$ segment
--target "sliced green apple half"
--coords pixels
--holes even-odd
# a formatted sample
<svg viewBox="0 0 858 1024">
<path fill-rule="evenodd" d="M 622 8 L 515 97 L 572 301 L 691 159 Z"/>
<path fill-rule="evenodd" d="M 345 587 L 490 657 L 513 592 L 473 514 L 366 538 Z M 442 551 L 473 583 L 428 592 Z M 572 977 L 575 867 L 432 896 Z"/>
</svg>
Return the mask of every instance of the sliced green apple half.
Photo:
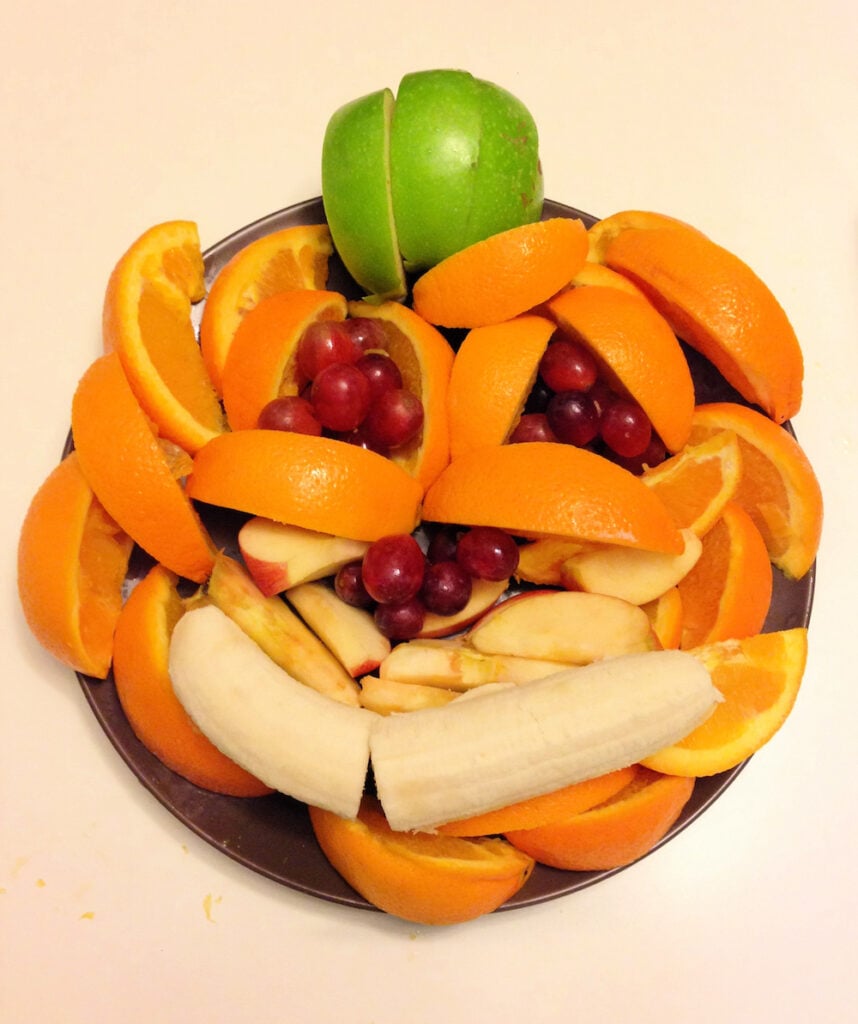
<svg viewBox="0 0 858 1024">
<path fill-rule="evenodd" d="M 390 125 L 394 107 L 394 98 L 391 89 L 383 89 L 352 101 L 338 109 L 329 120 L 323 141 L 321 175 L 325 213 L 335 246 L 347 270 L 372 300 L 402 299 L 407 290 L 392 206 L 390 169 Z"/>
</svg>

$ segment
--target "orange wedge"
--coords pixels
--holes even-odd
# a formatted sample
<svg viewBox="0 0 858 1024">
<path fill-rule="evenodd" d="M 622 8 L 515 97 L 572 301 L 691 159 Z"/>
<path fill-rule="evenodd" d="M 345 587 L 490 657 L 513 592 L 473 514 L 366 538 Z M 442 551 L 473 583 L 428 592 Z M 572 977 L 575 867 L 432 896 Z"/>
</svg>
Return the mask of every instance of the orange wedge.
<svg viewBox="0 0 858 1024">
<path fill-rule="evenodd" d="M 603 264 L 609 247 L 616 237 L 626 230 L 645 230 L 682 228 L 692 230 L 697 230 L 690 225 L 676 218 L 658 212 L 638 210 L 622 210 L 598 221 L 588 229 L 588 260 L 598 264 Z"/>
<path fill-rule="evenodd" d="M 153 432 L 151 423 L 133 395 L 116 352 L 96 359 L 80 380 L 72 402 L 72 431 L 81 469 L 102 505 L 128 535 L 156 560 L 180 575 L 201 583 L 206 579 L 213 565 L 214 547 L 192 504 L 174 473 L 174 467 L 184 462 L 173 450 L 165 448 Z"/>
<path fill-rule="evenodd" d="M 540 304 L 565 287 L 584 262 L 587 249 L 587 233 L 582 221 L 563 218 L 554 218 L 509 229 L 467 247 L 441 261 L 417 280 L 413 288 L 413 305 L 416 312 L 431 323 L 447 327 L 470 328 L 504 322 Z"/>
<path fill-rule="evenodd" d="M 319 845 L 332 865 L 355 890 L 379 909 L 408 921 L 426 925 L 446 925 L 466 922 L 493 911 L 520 890 L 532 872 L 533 861 L 500 838 L 469 839 L 423 833 L 394 832 L 389 827 L 377 802 L 368 796 L 363 802 L 358 818 L 353 822 L 317 808 L 310 807 L 310 818 Z"/>
<path fill-rule="evenodd" d="M 812 566 L 820 542 L 823 519 L 823 502 L 820 486 L 809 460 L 793 436 L 758 412 L 738 404 L 725 402 L 702 405 L 695 410 L 690 441 L 695 445 L 726 429 L 736 433 L 741 454 L 742 471 L 734 499 L 750 514 L 764 538 L 772 561 L 789 577 L 799 580 Z"/>
<path fill-rule="evenodd" d="M 668 229 L 640 230 L 629 229 L 620 233 L 607 248 L 606 262 L 610 267 L 630 277 L 668 321 L 676 334 L 708 359 L 748 402 L 758 405 L 779 424 L 798 413 L 802 396 L 803 360 L 799 342 L 783 308 L 763 281 L 741 259 L 694 230 Z"/>
<path fill-rule="evenodd" d="M 646 759 L 645 763 L 654 770 L 689 776 L 707 776 L 730 770 L 761 748 L 780 728 L 793 707 L 801 684 L 807 657 L 807 631 L 803 626 L 782 631 L 760 634 L 740 640 L 728 640 L 695 649 L 692 653 L 702 661 L 710 671 L 714 684 L 724 697 L 710 717 L 682 741 Z"/>
<path fill-rule="evenodd" d="M 676 338 L 667 322 L 646 299 L 611 287 L 592 286 L 567 290 L 547 304 L 547 310 L 563 332 L 589 349 L 599 365 L 601 377 L 616 391 L 629 396 L 640 405 L 651 421 L 653 427 L 669 450 L 678 451 L 688 440 L 694 406 L 694 387 L 687 361 Z"/>
<path fill-rule="evenodd" d="M 497 526 L 517 535 L 531 537 L 553 535 L 577 540 L 603 542 L 676 554 L 683 550 L 683 540 L 662 501 L 638 478 L 604 458 L 586 450 L 550 442 L 531 442 L 472 450 L 453 460 L 424 496 L 423 519 L 430 521 L 457 524 Z"/>
<path fill-rule="evenodd" d="M 679 527 L 690 529 L 701 538 L 719 518 L 727 502 L 735 498 L 741 476 L 742 461 L 737 436 L 733 431 L 724 430 L 714 433 L 700 444 L 690 445 L 681 452 L 656 467 L 646 469 L 640 477 L 661 499 L 670 511 Z"/>
<path fill-rule="evenodd" d="M 345 318 L 347 310 L 346 299 L 338 293 L 321 290 L 290 290 L 280 292 L 263 299 L 243 316 L 232 339 L 221 377 L 224 405 L 230 427 L 235 431 L 255 428 L 261 411 L 267 403 L 281 395 L 298 394 L 297 348 L 302 336 L 309 324 L 316 321 L 339 321 Z"/>
<path fill-rule="evenodd" d="M 292 226 L 267 234 L 239 249 L 217 274 L 206 299 L 200 326 L 200 347 L 209 376 L 218 394 L 222 394 L 222 376 L 228 353 L 239 326 L 246 314 L 268 296 L 295 289 L 324 289 L 327 279 L 329 258 L 333 251 L 331 236 L 326 224 Z"/>
<path fill-rule="evenodd" d="M 695 566 L 678 584 L 682 605 L 682 637 L 681 646 L 685 649 L 726 639 L 750 636 L 762 630 L 770 604 L 773 585 L 772 569 L 762 536 L 750 517 L 740 505 L 731 502 L 726 505 L 720 518 L 702 539 L 702 552 Z"/>
<path fill-rule="evenodd" d="M 448 401 L 451 457 L 455 459 L 467 451 L 487 445 L 502 445 L 514 429 L 537 376 L 539 362 L 555 329 L 554 323 L 546 318 L 526 314 L 500 324 L 475 328 L 468 333 L 457 351 L 450 378 Z"/>
<path fill-rule="evenodd" d="M 424 489 L 435 479 L 450 460 L 450 435 L 447 411 L 447 396 L 454 354 L 450 345 L 439 331 L 406 306 L 393 301 L 384 303 L 354 302 L 349 305 L 349 316 L 370 318 L 381 321 L 385 336 L 384 347 L 400 370 L 404 387 L 420 398 L 424 411 L 423 429 L 412 442 L 391 451 L 390 458 L 421 483 Z"/>
<path fill-rule="evenodd" d="M 506 837 L 514 846 L 541 863 L 564 870 L 579 871 L 609 870 L 630 864 L 652 850 L 664 837 L 677 820 L 693 792 L 694 779 L 661 774 L 641 766 L 636 766 L 632 780 L 622 789 L 601 804 L 583 812 L 541 827 L 507 832 Z"/>
<path fill-rule="evenodd" d="M 26 513 L 19 538 L 17 570 L 18 592 L 25 618 L 34 636 L 52 655 L 79 672 L 98 678 L 106 678 L 111 664 L 114 631 L 122 604 L 122 586 L 133 544 L 101 506 L 81 470 L 77 454 L 72 452 L 51 472 L 35 494 Z"/>
<path fill-rule="evenodd" d="M 221 435 L 196 453 L 193 472 L 187 482 L 187 494 L 197 500 L 340 537 L 371 541 L 390 533 L 411 533 L 417 525 L 422 486 L 400 467 L 380 454 L 342 441 L 276 430 L 247 430 Z"/>
<path fill-rule="evenodd" d="M 154 226 L 137 239 L 115 266 L 108 283 L 103 310 L 103 329 L 105 352 L 116 351 L 137 400 L 162 435 L 192 453 L 224 429 L 223 414 L 204 365 L 190 317 L 191 305 L 205 295 L 204 270 L 196 225 L 187 221 L 174 221 Z"/>
<path fill-rule="evenodd" d="M 189 717 L 173 691 L 168 668 L 170 638 L 174 627 L 184 612 L 185 605 L 176 588 L 177 576 L 157 564 L 134 588 L 122 609 L 116 626 L 113 671 L 118 697 L 134 733 L 144 746 L 170 769 L 201 788 L 227 795 L 243 797 L 264 795 L 271 790 L 224 755 L 203 735 Z"/>
<path fill-rule="evenodd" d="M 576 783 L 553 792 L 539 796 L 493 811 L 439 826 L 437 832 L 444 835 L 467 837 L 495 835 L 517 829 L 535 828 L 582 812 L 605 801 L 625 787 L 635 775 L 635 768 L 629 767 L 614 771 L 602 776 Z"/>
</svg>

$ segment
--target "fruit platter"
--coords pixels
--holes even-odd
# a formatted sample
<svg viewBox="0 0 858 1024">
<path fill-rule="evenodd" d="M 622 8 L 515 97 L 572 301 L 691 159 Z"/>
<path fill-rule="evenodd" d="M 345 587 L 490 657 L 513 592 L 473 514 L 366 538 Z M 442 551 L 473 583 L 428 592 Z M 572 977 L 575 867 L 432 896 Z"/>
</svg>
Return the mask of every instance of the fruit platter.
<svg viewBox="0 0 858 1024">
<path fill-rule="evenodd" d="M 514 96 L 459 71 L 406 75 L 396 97 L 387 89 L 348 104 L 331 116 L 322 157 L 322 196 L 264 217 L 201 252 L 195 224 L 179 221 L 154 226 L 121 256 L 106 288 L 103 353 L 80 378 L 63 459 L 34 498 L 20 534 L 18 585 L 28 624 L 45 648 L 76 671 L 84 696 L 117 752 L 145 787 L 182 823 L 237 862 L 301 893 L 426 924 L 450 924 L 563 896 L 627 868 L 679 833 L 716 800 L 790 715 L 803 676 L 822 514 L 818 483 L 789 423 L 801 405 L 802 353 L 784 312 L 751 268 L 696 228 L 665 214 L 631 210 L 600 218 L 543 197 L 534 123 Z M 533 143 L 487 150 L 464 184 L 423 137 L 464 88 L 473 124 Z M 454 214 L 464 188 L 469 196 L 465 232 Z M 359 138 L 366 160 L 343 160 Z M 57 580 L 57 549 L 68 571 Z"/>
</svg>

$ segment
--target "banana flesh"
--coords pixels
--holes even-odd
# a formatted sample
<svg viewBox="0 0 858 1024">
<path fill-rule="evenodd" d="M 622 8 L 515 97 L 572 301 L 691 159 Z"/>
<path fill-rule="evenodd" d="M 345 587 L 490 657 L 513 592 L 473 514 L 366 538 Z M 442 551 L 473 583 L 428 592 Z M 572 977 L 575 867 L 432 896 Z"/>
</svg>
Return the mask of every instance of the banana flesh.
<svg viewBox="0 0 858 1024">
<path fill-rule="evenodd" d="M 581 667 L 571 667 L 523 686 L 493 688 L 475 700 L 455 700 L 443 706 L 387 716 L 339 703 L 290 677 L 216 605 L 187 611 L 173 630 L 169 668 L 176 695 L 203 733 L 228 756 L 269 785 L 297 799 L 349 818 L 356 818 L 371 759 L 379 798 L 391 827 L 396 831 L 429 830 L 442 823 L 475 815 L 632 764 L 683 738 L 709 716 L 721 697 L 704 665 L 692 655 L 681 651 L 651 651 L 620 656 Z"/>
</svg>

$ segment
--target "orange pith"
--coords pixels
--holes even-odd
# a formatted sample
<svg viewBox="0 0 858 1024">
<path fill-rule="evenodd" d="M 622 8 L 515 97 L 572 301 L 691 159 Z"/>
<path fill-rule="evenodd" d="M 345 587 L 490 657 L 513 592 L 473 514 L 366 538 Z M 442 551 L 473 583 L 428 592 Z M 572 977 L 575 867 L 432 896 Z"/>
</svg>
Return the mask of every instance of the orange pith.
<svg viewBox="0 0 858 1024">
<path fill-rule="evenodd" d="M 677 554 L 683 550 L 683 540 L 664 504 L 640 479 L 605 459 L 581 448 L 549 442 L 531 442 L 472 450 L 453 460 L 424 496 L 423 518 L 429 521 L 460 524 L 498 526 L 514 534 L 531 537 L 550 535 L 616 544 Z"/>
<path fill-rule="evenodd" d="M 582 221 L 563 218 L 552 218 L 499 233 L 466 248 L 443 260 L 416 281 L 413 290 L 414 310 L 430 322 L 441 326 L 468 328 L 500 323 L 537 306 L 565 287 L 586 259 L 587 233 Z"/>
<path fill-rule="evenodd" d="M 174 221 L 152 227 L 133 243 L 116 265 L 109 279 L 103 309 L 103 332 L 105 352 L 117 351 L 135 397 L 163 436 L 192 453 L 224 429 L 223 414 L 204 365 L 190 317 L 191 304 L 205 295 L 204 270 L 196 225 L 187 221 Z"/>
<path fill-rule="evenodd" d="M 698 444 L 722 429 L 733 430 L 737 436 L 743 468 L 734 500 L 749 513 L 764 537 L 772 561 L 790 578 L 801 579 L 814 563 L 820 540 L 823 520 L 823 501 L 820 487 L 809 460 L 792 435 L 758 412 L 735 403 L 723 402 L 698 406 L 693 417 L 691 443 Z"/>
<path fill-rule="evenodd" d="M 263 299 L 243 317 L 234 335 L 222 373 L 222 385 L 224 405 L 230 427 L 234 430 L 244 430 L 256 427 L 259 415 L 266 404 L 281 395 L 296 395 L 300 388 L 297 367 L 297 348 L 303 334 L 310 323 L 321 320 L 339 321 L 345 318 L 347 309 L 345 297 L 337 293 L 321 290 L 291 290 L 277 293 Z"/>
<path fill-rule="evenodd" d="M 77 454 L 72 452 L 51 472 L 34 495 L 23 522 L 18 545 L 17 579 L 19 596 L 24 615 L 33 634 L 52 655 L 79 672 L 105 679 L 110 667 L 115 626 L 122 604 L 122 586 L 133 543 L 105 512 L 82 473 Z"/>
<path fill-rule="evenodd" d="M 196 785 L 214 792 L 240 797 L 264 795 L 271 790 L 220 752 L 196 727 L 174 694 L 168 668 L 170 639 L 173 628 L 184 612 L 185 605 L 176 588 L 177 576 L 157 564 L 134 588 L 122 609 L 116 626 L 113 671 L 118 698 L 135 734 L 144 746 L 169 768 Z"/>
<path fill-rule="evenodd" d="M 679 450 L 687 441 L 694 407 L 694 388 L 689 367 L 678 341 L 666 321 L 644 298 L 609 287 L 592 286 L 567 290 L 547 304 L 547 310 L 564 332 L 587 347 L 595 357 L 600 368 L 600 376 L 616 390 L 631 397 L 643 408 L 657 433 L 671 452 Z"/>
<path fill-rule="evenodd" d="M 154 433 L 148 419 L 134 397 L 115 352 L 96 359 L 80 380 L 72 402 L 72 431 L 81 468 L 100 502 L 127 534 L 156 560 L 181 575 L 198 582 L 205 580 L 214 564 L 212 543 L 187 495 L 172 473 L 171 463 Z"/>
<path fill-rule="evenodd" d="M 655 467 L 646 469 L 641 478 L 663 500 L 679 527 L 691 529 L 697 536 L 704 536 L 719 517 L 726 503 L 736 496 L 741 474 L 742 463 L 738 440 L 733 430 L 717 431 L 698 445 L 689 445 L 683 451 Z"/>
<path fill-rule="evenodd" d="M 448 396 L 451 458 L 456 458 L 467 451 L 487 445 L 502 445 L 515 427 L 523 407 L 536 379 L 540 360 L 555 329 L 554 323 L 543 317 L 526 314 L 500 324 L 471 329 L 457 351 L 451 372 Z"/>
<path fill-rule="evenodd" d="M 407 307 L 397 302 L 382 303 L 354 302 L 349 305 L 350 316 L 381 320 L 385 335 L 385 349 L 400 369 L 404 387 L 420 398 L 424 411 L 423 429 L 414 440 L 390 452 L 391 459 L 419 481 L 424 490 L 436 478 L 450 460 L 450 428 L 447 413 L 448 390 L 454 354 L 450 345 L 439 331 Z"/>
<path fill-rule="evenodd" d="M 200 348 L 209 376 L 216 391 L 222 395 L 222 374 L 233 339 L 244 316 L 267 296 L 294 289 L 324 289 L 327 280 L 328 260 L 333 251 L 330 232 L 326 224 L 289 226 L 257 239 L 240 249 L 217 274 L 207 297 L 200 325 Z"/>
<path fill-rule="evenodd" d="M 541 863 L 565 870 L 581 871 L 608 870 L 628 865 L 648 853 L 667 833 L 679 817 L 693 790 L 694 779 L 660 774 L 641 766 L 636 766 L 634 777 L 625 787 L 601 804 L 586 811 L 538 828 L 506 832 L 506 837 L 515 846 Z"/>
<path fill-rule="evenodd" d="M 692 229 L 624 230 L 609 244 L 606 261 L 610 267 L 626 275 L 641 288 L 679 336 L 713 363 L 727 380 L 747 401 L 758 405 L 775 421 L 782 424 L 800 409 L 802 395 L 803 361 L 800 345 L 785 312 L 765 283 L 738 257 Z"/>
<path fill-rule="evenodd" d="M 680 228 L 697 231 L 692 226 L 676 218 L 656 212 L 637 210 L 623 210 L 598 221 L 589 228 L 588 233 L 589 248 L 588 253 L 588 260 L 598 264 L 603 264 L 609 247 L 616 237 L 626 230 L 647 230 Z"/>
<path fill-rule="evenodd" d="M 799 627 L 737 640 L 728 640 L 694 649 L 692 653 L 704 662 L 712 675 L 713 683 L 725 698 L 706 721 L 680 742 L 646 759 L 645 763 L 655 770 L 679 775 L 708 776 L 732 769 L 767 743 L 779 729 L 791 711 L 799 691 L 807 657 L 807 629 Z"/>
<path fill-rule="evenodd" d="M 682 606 L 683 623 L 681 647 L 685 649 L 722 640 L 750 636 L 760 631 L 764 624 L 771 600 L 773 581 L 772 570 L 763 539 L 750 517 L 739 505 L 731 502 L 726 505 L 720 518 L 702 539 L 702 552 L 696 564 L 678 585 Z"/>
<path fill-rule="evenodd" d="M 532 872 L 533 861 L 500 838 L 469 839 L 422 833 L 397 833 L 390 829 L 374 798 L 365 797 L 357 820 L 351 821 L 316 808 L 310 807 L 310 817 L 318 843 L 333 866 L 355 890 L 376 907 L 403 919 L 424 925 L 445 925 L 465 922 L 495 910 L 522 887 Z"/>
<path fill-rule="evenodd" d="M 467 837 L 497 835 L 512 830 L 538 827 L 582 812 L 603 802 L 625 787 L 633 778 L 635 770 L 629 767 L 565 787 L 559 790 L 470 818 L 438 826 L 437 832 L 444 835 Z"/>
<path fill-rule="evenodd" d="M 371 541 L 390 533 L 411 533 L 418 523 L 422 486 L 398 465 L 379 454 L 342 441 L 282 431 L 256 429 L 225 434 L 217 437 L 196 454 L 193 472 L 187 482 L 187 494 L 197 500 L 336 536 Z"/>
</svg>

